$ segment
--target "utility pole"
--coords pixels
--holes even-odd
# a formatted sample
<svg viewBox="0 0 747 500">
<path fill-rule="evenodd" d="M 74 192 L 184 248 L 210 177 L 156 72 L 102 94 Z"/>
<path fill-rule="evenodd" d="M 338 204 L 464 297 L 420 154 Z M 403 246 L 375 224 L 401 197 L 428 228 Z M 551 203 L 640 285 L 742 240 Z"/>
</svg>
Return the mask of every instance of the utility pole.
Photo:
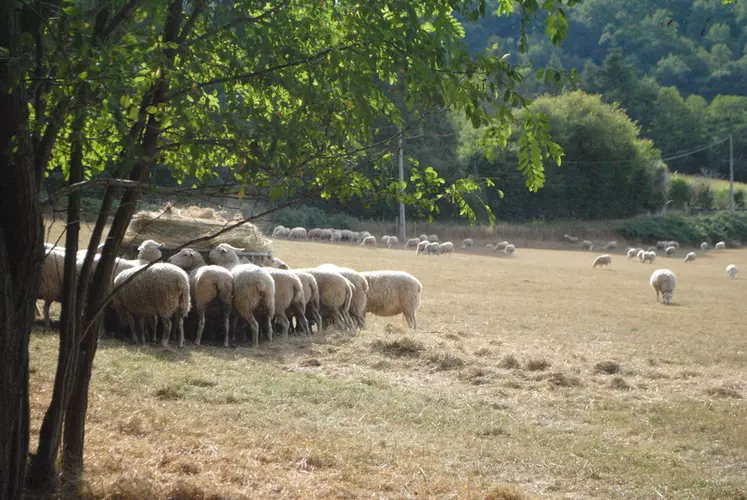
<svg viewBox="0 0 747 500">
<path fill-rule="evenodd" d="M 400 183 L 404 183 L 404 156 L 403 152 L 404 140 L 403 131 L 400 126 L 399 133 L 399 156 L 398 160 L 399 172 L 399 179 Z M 406 230 L 405 209 L 403 201 L 400 199 L 399 206 L 399 216 L 400 240 L 403 245 L 406 241 Z M 404 195 L 401 186 L 399 190 L 400 196 Z"/>
<path fill-rule="evenodd" d="M 729 192 L 730 194 L 730 213 L 734 213 L 735 209 L 734 198 L 734 176 L 733 153 L 733 148 L 732 133 L 729 136 L 729 162 L 730 184 Z"/>
</svg>

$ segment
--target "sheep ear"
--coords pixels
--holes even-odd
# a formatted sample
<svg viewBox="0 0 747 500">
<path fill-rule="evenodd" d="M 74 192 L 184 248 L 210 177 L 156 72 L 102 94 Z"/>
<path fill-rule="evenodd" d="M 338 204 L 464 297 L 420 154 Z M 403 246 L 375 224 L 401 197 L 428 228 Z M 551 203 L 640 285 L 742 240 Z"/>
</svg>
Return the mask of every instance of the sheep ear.
<svg viewBox="0 0 747 500">
<path fill-rule="evenodd" d="M 160 243 L 158 246 L 159 249 L 163 248 L 165 244 L 164 243 Z"/>
</svg>

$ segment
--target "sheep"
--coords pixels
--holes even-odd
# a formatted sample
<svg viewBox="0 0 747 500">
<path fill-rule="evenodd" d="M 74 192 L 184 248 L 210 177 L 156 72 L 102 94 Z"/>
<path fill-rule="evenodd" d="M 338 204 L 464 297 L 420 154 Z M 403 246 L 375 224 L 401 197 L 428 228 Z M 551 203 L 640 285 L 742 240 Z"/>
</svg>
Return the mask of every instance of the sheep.
<svg viewBox="0 0 747 500">
<path fill-rule="evenodd" d="M 606 250 L 613 250 L 617 248 L 617 241 L 613 240 L 608 242 L 605 247 Z"/>
<path fill-rule="evenodd" d="M 440 244 L 439 243 L 438 252 L 440 254 L 447 254 L 452 255 L 453 253 L 454 247 L 452 242 L 445 242 Z"/>
<path fill-rule="evenodd" d="M 737 265 L 731 264 L 726 267 L 726 272 L 730 275 L 731 279 L 734 279 L 738 271 Z"/>
<path fill-rule="evenodd" d="M 694 252 L 689 252 L 685 257 L 684 261 L 685 263 L 694 261 L 696 258 L 696 253 Z"/>
<path fill-rule="evenodd" d="M 390 246 L 388 244 L 390 237 L 389 235 L 383 235 L 381 238 L 381 242 L 382 246 L 386 247 Z"/>
<path fill-rule="evenodd" d="M 344 241 L 349 242 L 354 240 L 355 236 L 356 233 L 350 230 L 344 229 L 346 230 L 341 230 L 340 233 L 341 241 Z"/>
<path fill-rule="evenodd" d="M 208 257 L 211 263 L 225 268 L 231 270 L 240 264 L 240 260 L 237 253 L 238 252 L 244 249 L 234 247 L 226 243 L 221 243 L 211 250 Z"/>
<path fill-rule="evenodd" d="M 669 241 L 668 243 L 667 241 L 667 246 L 672 246 L 679 250 L 680 246 L 679 242 L 675 241 Z"/>
<path fill-rule="evenodd" d="M 509 244 L 503 250 L 505 255 L 509 256 L 513 256 L 515 252 L 515 247 L 513 244 Z"/>
<path fill-rule="evenodd" d="M 305 240 L 307 237 L 307 232 L 305 228 L 301 227 L 295 227 L 289 231 L 288 236 L 288 240 Z"/>
<path fill-rule="evenodd" d="M 273 238 L 280 238 L 282 234 L 286 229 L 283 225 L 277 225 L 273 230 L 271 236 Z"/>
<path fill-rule="evenodd" d="M 357 324 L 360 329 L 365 329 L 366 323 L 365 321 L 368 284 L 365 278 L 358 272 L 353 269 L 339 266 L 332 264 L 322 264 L 317 268 L 331 270 L 337 272 L 349 281 L 355 287 L 349 309 L 349 315 L 353 321 Z"/>
<path fill-rule="evenodd" d="M 419 235 L 419 240 L 422 241 L 428 241 L 428 235 L 424 234 L 420 234 L 422 235 Z"/>
<path fill-rule="evenodd" d="M 726 248 L 726 244 L 724 241 L 720 241 L 716 243 L 714 247 L 714 250 L 722 250 Z"/>
<path fill-rule="evenodd" d="M 636 257 L 639 251 L 639 249 L 635 248 L 630 248 L 632 249 L 628 249 L 626 258 L 629 260 Z"/>
<path fill-rule="evenodd" d="M 387 242 L 387 248 L 392 248 L 398 245 L 399 243 L 399 241 L 397 237 L 395 236 L 390 236 L 390 237 Z"/>
<path fill-rule="evenodd" d="M 375 236 L 367 236 L 361 241 L 360 246 L 367 246 L 375 248 L 377 247 L 377 244 Z"/>
<path fill-rule="evenodd" d="M 342 231 L 334 229 L 332 229 L 332 232 L 330 241 L 333 242 L 338 242 L 342 241 Z"/>
<path fill-rule="evenodd" d="M 46 329 L 51 328 L 51 322 L 49 310 L 52 302 L 58 302 L 62 300 L 64 267 L 65 252 L 63 248 L 57 247 L 52 248 L 50 246 L 45 252 L 45 256 L 42 265 L 41 279 L 37 298 L 42 299 L 44 303 L 42 315 Z"/>
<path fill-rule="evenodd" d="M 217 298 L 222 302 L 224 334 L 224 347 L 228 347 L 230 337 L 230 316 L 233 306 L 233 277 L 230 271 L 223 267 L 215 265 L 207 265 L 200 253 L 193 249 L 184 248 L 168 259 L 169 263 L 173 264 L 188 272 L 191 293 L 198 316 L 198 326 L 194 341 L 195 345 L 200 346 L 205 324 L 205 315 L 208 304 Z"/>
<path fill-rule="evenodd" d="M 294 315 L 302 331 L 307 334 L 310 332 L 308 323 L 305 316 L 306 302 L 304 294 L 303 284 L 300 279 L 293 271 L 268 267 L 264 268 L 270 275 L 275 282 L 274 299 L 274 318 L 280 325 L 283 338 L 287 340 L 290 323 L 288 319 L 288 314 Z"/>
<path fill-rule="evenodd" d="M 462 241 L 462 248 L 470 248 L 472 247 L 474 243 L 472 238 L 467 238 Z"/>
<path fill-rule="evenodd" d="M 310 321 L 316 322 L 318 334 L 323 332 L 323 324 L 320 312 L 319 291 L 317 281 L 311 273 L 300 270 L 292 270 L 298 276 L 301 281 L 304 288 L 304 297 L 306 302 L 305 311 L 309 324 L 309 333 L 311 333 Z"/>
<path fill-rule="evenodd" d="M 650 252 L 645 252 L 641 262 L 645 263 L 647 262 L 652 263 L 655 261 L 656 257 L 656 253 L 653 251 L 648 251 Z"/>
<path fill-rule="evenodd" d="M 563 238 L 568 242 L 574 244 L 578 243 L 579 239 L 578 237 L 574 237 L 568 234 L 564 234 Z"/>
<path fill-rule="evenodd" d="M 708 243 L 706 242 L 702 242 L 700 245 L 701 250 L 702 252 L 706 252 L 708 248 Z"/>
<path fill-rule="evenodd" d="M 319 235 L 319 240 L 322 241 L 331 241 L 332 239 L 332 229 L 326 228 L 325 229 L 321 229 Z"/>
<path fill-rule="evenodd" d="M 656 245 L 656 250 L 660 250 L 663 251 L 669 246 L 668 243 L 670 242 L 662 241 L 657 241 L 655 247 Z"/>
<path fill-rule="evenodd" d="M 436 234 L 432 234 L 427 237 L 427 238 L 429 242 L 439 242 L 439 238 Z"/>
<path fill-rule="evenodd" d="M 406 241 L 404 248 L 413 248 L 413 247 L 417 248 L 420 241 L 418 238 L 411 238 Z"/>
<path fill-rule="evenodd" d="M 425 254 L 427 254 L 427 247 L 431 244 L 426 240 L 419 240 L 419 242 L 416 249 L 416 255 Z"/>
<path fill-rule="evenodd" d="M 655 251 L 657 250 L 656 246 L 648 246 L 646 249 L 646 251 Z"/>
<path fill-rule="evenodd" d="M 675 255 L 676 249 L 677 248 L 673 246 L 669 246 L 665 249 L 666 255 L 671 257 Z"/>
<path fill-rule="evenodd" d="M 426 245 L 425 249 L 425 253 L 429 255 L 438 255 L 439 248 L 440 244 L 437 242 L 430 242 Z"/>
<path fill-rule="evenodd" d="M 310 230 L 309 230 L 307 234 L 307 238 L 310 240 L 316 240 L 320 239 L 321 233 L 321 229 L 319 228 L 314 228 Z"/>
<path fill-rule="evenodd" d="M 659 299 L 659 294 L 661 294 L 665 305 L 670 305 L 676 284 L 676 277 L 672 271 L 668 269 L 659 269 L 654 271 L 650 279 L 650 284 L 656 293 L 658 303 Z"/>
<path fill-rule="evenodd" d="M 363 231 L 359 233 L 356 239 L 356 243 L 360 243 L 361 242 L 366 238 L 373 235 L 367 231 Z"/>
<path fill-rule="evenodd" d="M 637 252 L 637 256 L 639 260 L 639 261 L 643 262 L 644 260 L 645 254 L 646 256 L 647 251 L 641 249 Z"/>
<path fill-rule="evenodd" d="M 583 240 L 581 244 L 583 249 L 587 251 L 592 251 L 593 249 L 593 244 L 591 241 L 587 240 Z"/>
<path fill-rule="evenodd" d="M 263 311 L 266 315 L 266 321 L 265 328 L 268 332 L 269 340 L 272 341 L 272 330 L 271 319 L 275 313 L 275 281 L 267 268 L 260 267 L 253 264 L 239 264 L 232 267 L 230 271 L 233 278 L 233 305 L 238 314 L 234 322 L 234 332 L 235 332 L 239 316 L 243 318 L 249 323 L 252 335 L 252 346 L 257 348 L 259 341 L 259 325 L 255 317 L 255 313 Z"/>
<path fill-rule="evenodd" d="M 352 322 L 349 312 L 354 292 L 352 283 L 334 269 L 305 268 L 300 270 L 310 273 L 317 280 L 319 295 L 320 313 L 323 319 L 329 319 L 338 324 L 339 328 L 352 327 Z"/>
<path fill-rule="evenodd" d="M 494 251 L 501 251 L 505 249 L 509 244 L 507 241 L 502 241 L 493 246 Z"/>
<path fill-rule="evenodd" d="M 140 266 L 124 270 L 114 278 L 114 287 L 116 291 L 113 300 L 115 310 L 126 317 L 130 325 L 134 343 L 138 343 L 137 332 L 134 318 L 138 317 L 143 344 L 145 342 L 144 321 L 145 317 L 154 315 L 159 316 L 163 324 L 163 336 L 161 342 L 164 347 L 168 346 L 171 329 L 171 316 L 177 314 L 178 348 L 184 347 L 184 335 L 183 320 L 190 309 L 190 287 L 187 273 L 175 265 L 167 263 L 157 263 L 146 269 Z"/>
<path fill-rule="evenodd" d="M 402 314 L 405 318 L 410 329 L 417 330 L 416 312 L 420 304 L 420 294 L 422 290 L 422 285 L 416 278 L 408 273 L 400 271 L 370 271 L 361 273 L 365 278 L 369 286 L 368 290 L 366 311 L 374 315 L 387 317 Z"/>
<path fill-rule="evenodd" d="M 595 268 L 599 266 L 605 266 L 609 267 L 611 263 L 611 255 L 609 254 L 604 254 L 599 256 L 598 256 L 593 263 L 593 268 Z"/>
</svg>

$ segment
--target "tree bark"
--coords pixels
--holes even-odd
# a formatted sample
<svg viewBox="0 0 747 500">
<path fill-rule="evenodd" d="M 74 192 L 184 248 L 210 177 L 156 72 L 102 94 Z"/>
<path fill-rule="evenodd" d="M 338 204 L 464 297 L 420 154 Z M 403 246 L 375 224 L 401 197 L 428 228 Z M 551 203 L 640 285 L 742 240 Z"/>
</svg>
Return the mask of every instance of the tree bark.
<svg viewBox="0 0 747 500">
<path fill-rule="evenodd" d="M 13 82 L 9 61 L 21 58 L 20 43 L 22 30 L 20 9 L 11 7 L 8 2 L 0 2 L 0 47 L 7 49 L 9 57 L 0 64 L 0 81 L 10 82 L 10 91 L 0 91 L 0 206 L 0 382 L 0 481 L 0 499 L 16 499 L 22 497 L 29 441 L 29 362 L 28 347 L 41 271 L 43 234 L 39 201 L 39 184 L 33 168 L 33 148 L 30 137 L 26 93 L 21 81 Z"/>
</svg>

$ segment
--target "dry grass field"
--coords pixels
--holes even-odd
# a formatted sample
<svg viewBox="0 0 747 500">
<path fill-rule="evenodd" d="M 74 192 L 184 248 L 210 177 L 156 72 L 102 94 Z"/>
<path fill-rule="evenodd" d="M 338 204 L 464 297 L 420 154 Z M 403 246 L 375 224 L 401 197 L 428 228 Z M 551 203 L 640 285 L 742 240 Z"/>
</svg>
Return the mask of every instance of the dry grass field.
<svg viewBox="0 0 747 500">
<path fill-rule="evenodd" d="M 515 258 L 459 253 L 451 257 L 416 257 L 415 252 L 315 243 L 275 242 L 275 254 L 296 268 L 332 262 L 362 270 L 401 269 L 418 276 L 424 287 L 416 332 L 407 331 L 403 318 L 369 318 L 369 328 L 355 336 L 337 333 L 236 349 L 135 347 L 113 340 L 101 340 L 95 364 L 87 430 L 86 475 L 92 496 L 100 498 L 508 498 L 747 498 L 747 250 L 731 250 L 699 256 L 693 264 L 660 256 L 653 266 L 626 260 L 619 251 L 609 269 L 591 269 L 596 252 L 518 249 Z M 56 336 L 38 330 L 31 341 L 33 434 L 37 431 L 50 396 L 56 360 Z M 657 302 L 647 279 L 656 268 L 672 268 L 679 280 L 672 307 Z M 745 271 L 732 281 L 723 270 L 733 262 Z"/>
</svg>

